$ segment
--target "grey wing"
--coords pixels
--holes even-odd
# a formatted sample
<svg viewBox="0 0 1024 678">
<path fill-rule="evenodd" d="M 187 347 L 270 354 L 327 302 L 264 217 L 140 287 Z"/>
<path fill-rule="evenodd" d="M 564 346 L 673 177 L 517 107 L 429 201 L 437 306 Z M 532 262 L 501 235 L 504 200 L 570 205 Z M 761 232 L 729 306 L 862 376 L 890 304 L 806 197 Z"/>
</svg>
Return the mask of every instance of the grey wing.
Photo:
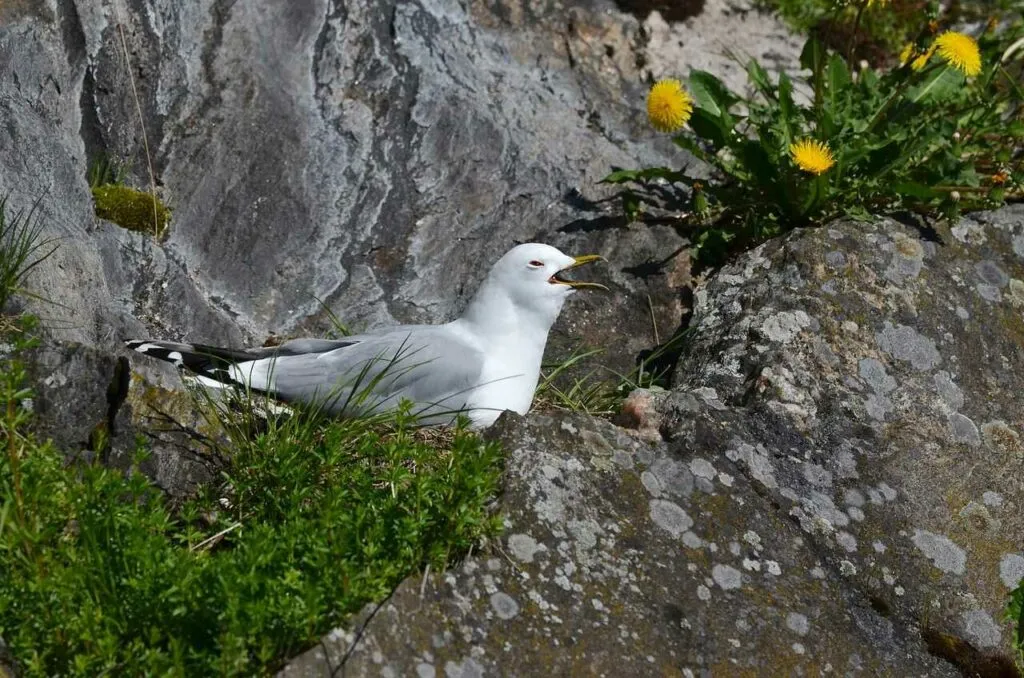
<svg viewBox="0 0 1024 678">
<path fill-rule="evenodd" d="M 334 340 L 310 338 L 301 338 L 288 341 L 276 347 L 270 347 L 261 350 L 268 355 L 297 355 L 323 353 L 348 346 L 357 343 L 357 339 L 348 337 L 338 340 Z"/>
<path fill-rule="evenodd" d="M 471 390 L 479 385 L 483 366 L 483 354 L 475 347 L 442 326 L 414 326 L 397 328 L 385 333 L 347 337 L 344 345 L 324 352 L 295 355 L 278 355 L 270 366 L 268 390 L 284 400 L 321 404 L 331 414 L 352 414 L 381 411 L 395 407 L 404 399 L 413 402 L 413 412 L 422 417 L 452 418 L 451 413 L 463 409 Z"/>
<path fill-rule="evenodd" d="M 408 334 L 414 331 L 420 331 L 426 329 L 432 329 L 432 326 L 412 325 L 402 325 L 388 328 L 375 332 L 371 331 L 360 335 L 354 335 L 335 340 L 316 338 L 298 338 L 287 341 L 277 346 L 256 348 L 248 350 L 255 353 L 262 357 L 324 353 L 388 335 L 400 332 Z"/>
</svg>

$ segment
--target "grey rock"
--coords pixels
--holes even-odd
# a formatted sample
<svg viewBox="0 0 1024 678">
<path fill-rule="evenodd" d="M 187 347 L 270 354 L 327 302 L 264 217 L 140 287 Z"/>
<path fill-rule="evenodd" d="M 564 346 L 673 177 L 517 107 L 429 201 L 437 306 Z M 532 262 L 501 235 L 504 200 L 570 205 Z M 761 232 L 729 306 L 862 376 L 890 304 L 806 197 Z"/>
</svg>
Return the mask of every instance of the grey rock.
<svg viewBox="0 0 1024 678">
<path fill-rule="evenodd" d="M 173 497 L 186 497 L 200 484 L 215 478 L 222 465 L 212 447 L 197 444 L 196 438 L 206 434 L 211 440 L 218 434 L 210 430 L 188 395 L 171 393 L 131 378 L 129 360 L 80 344 L 60 342 L 48 342 L 24 356 L 34 389 L 33 408 L 36 432 L 40 439 L 51 439 L 70 461 L 99 461 L 116 468 L 126 469 L 136 464 L 139 435 L 144 438 L 149 452 L 138 468 Z"/>
<path fill-rule="evenodd" d="M 585 432 L 596 433 L 624 449 L 644 447 L 653 461 L 695 457 L 702 450 L 719 449 L 727 432 L 716 424 L 723 411 L 704 405 L 693 415 L 707 426 L 706 436 L 689 443 L 650 445 L 633 440 L 609 423 L 576 414 L 564 418 L 503 416 L 491 432 L 509 450 L 501 509 L 511 534 L 525 534 L 546 547 L 550 560 L 512 563 L 502 558 L 487 573 L 499 593 L 490 593 L 479 573 L 488 556 L 475 556 L 446 573 L 411 577 L 381 606 L 368 606 L 348 628 L 328 634 L 317 648 L 292 660 L 280 676 L 320 676 L 339 668 L 343 655 L 346 676 L 412 675 L 428 653 L 434 666 L 460 665 L 472 656 L 482 675 L 567 675 L 612 669 L 618 675 L 650 675 L 652 669 L 688 669 L 698 676 L 722 664 L 753 673 L 829 664 L 866 675 L 957 675 L 949 665 L 929 655 L 911 627 L 884 619 L 832 571 L 822 570 L 820 579 L 810 580 L 807 573 L 819 565 L 818 555 L 796 527 L 749 479 L 737 480 L 730 489 L 716 480 L 716 495 L 699 492 L 675 499 L 674 507 L 690 516 L 698 539 L 680 541 L 648 516 L 653 499 L 640 481 L 641 468 L 608 470 L 587 462 Z M 571 535 L 577 524 L 594 524 L 602 529 L 596 540 Z M 743 476 L 742 468 L 721 456 L 715 464 Z M 504 595 L 515 600 L 518 613 L 511 616 Z"/>
<path fill-rule="evenodd" d="M 627 372 L 637 352 L 653 344 L 653 333 L 626 332 L 623 328 L 649 327 L 650 309 L 628 302 L 627 290 L 650 296 L 665 336 L 675 330 L 686 308 L 675 291 L 689 279 L 687 257 L 664 258 L 687 243 L 668 225 L 631 229 L 604 201 L 617 191 L 598 183 L 614 166 L 689 165 L 693 160 L 644 124 L 643 63 L 650 39 L 637 18 L 604 7 L 563 9 L 546 2 L 459 3 L 453 0 L 276 3 L 156 0 L 132 3 L 77 2 L 5 6 L 0 43 L 0 196 L 10 192 L 15 209 L 43 194 L 42 215 L 46 234 L 66 243 L 33 277 L 37 292 L 66 304 L 53 335 L 110 350 L 122 340 L 150 335 L 219 344 L 261 344 L 268 337 L 328 331 L 327 305 L 353 330 L 387 323 L 447 320 L 461 310 L 484 268 L 517 241 L 541 239 L 572 252 L 600 252 L 615 264 L 599 273 L 615 294 L 576 301 L 577 310 L 555 330 L 555 349 L 580 341 L 616 347 L 607 360 Z M 89 165 L 103 155 L 127 160 L 128 182 L 144 190 L 150 186 L 147 143 L 159 196 L 173 209 L 171 229 L 163 243 L 94 219 L 87 178 Z M 121 38 L 126 40 L 131 66 L 126 69 Z"/>
<path fill-rule="evenodd" d="M 674 375 L 675 392 L 713 386 L 728 409 L 717 426 L 729 432 L 719 449 L 796 521 L 806 538 L 824 552 L 833 571 L 847 573 L 848 586 L 884 604 L 894 627 L 912 628 L 927 618 L 921 636 L 952 638 L 975 650 L 960 654 L 932 647 L 965 672 L 1013 664 L 1008 625 L 1003 623 L 1007 586 L 999 568 L 1011 568 L 1024 530 L 1024 515 L 1003 509 L 1024 502 L 1017 476 L 1024 453 L 1020 424 L 1024 419 L 1024 325 L 1012 300 L 988 301 L 975 294 L 974 281 L 1024 278 L 1024 261 L 1013 248 L 1024 229 L 1024 206 L 1012 205 L 966 220 L 962 238 L 944 233 L 916 276 L 886 277 L 892 262 L 891 245 L 908 251 L 918 232 L 887 220 L 869 224 L 838 221 L 825 230 L 796 233 L 748 252 L 727 265 L 696 291 L 692 337 Z M 820 326 L 816 335 L 840 360 L 824 360 L 808 341 L 766 344 L 750 330 L 783 312 L 801 310 Z M 675 393 L 664 400 L 661 429 L 675 445 L 702 441 L 699 456 L 722 468 L 707 440 L 709 425 L 674 405 Z M 795 267 L 810 284 L 795 289 L 774 285 L 771 276 Z M 821 264 L 836 259 L 835 251 L 857 265 L 840 271 Z M 833 486 L 823 486 L 808 465 L 833 471 Z M 834 296 L 817 291 L 829 279 L 836 283 Z M 790 374 L 786 389 L 779 389 L 775 375 Z M 696 515 L 694 531 L 711 542 Z M 998 639 L 979 612 L 999 629 Z"/>
</svg>

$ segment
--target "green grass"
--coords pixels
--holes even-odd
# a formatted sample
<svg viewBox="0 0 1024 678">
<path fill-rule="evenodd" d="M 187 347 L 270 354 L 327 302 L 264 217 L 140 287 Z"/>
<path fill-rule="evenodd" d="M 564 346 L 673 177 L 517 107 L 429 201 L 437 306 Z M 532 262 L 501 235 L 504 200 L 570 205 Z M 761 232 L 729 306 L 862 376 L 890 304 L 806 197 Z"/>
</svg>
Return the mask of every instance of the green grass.
<svg viewBox="0 0 1024 678">
<path fill-rule="evenodd" d="M 39 217 L 40 202 L 33 203 L 31 207 L 10 214 L 7 205 L 8 197 L 0 198 L 0 312 L 4 309 L 12 296 L 18 294 L 32 296 L 23 286 L 26 279 L 31 271 L 53 254 L 56 247 L 55 241 L 42 238 L 42 224 Z"/>
<path fill-rule="evenodd" d="M 243 398 L 240 411 L 221 408 L 211 415 L 226 435 L 218 451 L 224 462 L 222 478 L 181 503 L 172 503 L 135 465 L 128 473 L 66 457 L 62 451 L 32 435 L 31 389 L 22 356 L 39 341 L 36 319 L 5 317 L 0 372 L 0 636 L 22 676 L 176 675 L 266 675 L 370 602 L 382 600 L 402 580 L 428 566 L 438 571 L 499 531 L 500 519 L 491 506 L 499 489 L 501 450 L 460 426 L 448 430 L 420 429 L 406 412 L 364 420 L 329 420 L 304 411 L 265 420 L 253 415 L 254 400 Z M 16 270 L 9 280 L 22 280 L 25 245 L 36 241 L 23 238 L 0 245 L 0 266 Z M 137 463 L 148 454 L 140 440 Z"/>
<path fill-rule="evenodd" d="M 233 448 L 220 486 L 203 488 L 199 496 L 173 511 L 164 496 L 137 469 L 125 474 L 94 464 L 64 465 L 61 452 L 25 433 L 28 422 L 23 366 L 13 357 L 0 362 L 0 409 L 8 414 L 0 426 L 8 450 L 0 466 L 0 568 L 7 574 L 0 582 L 0 633 L 28 676 L 169 673 L 177 675 L 250 675 L 269 671 L 367 603 L 384 598 L 397 583 L 429 563 L 437 570 L 498 529 L 498 520 L 486 507 L 498 491 L 501 450 L 460 428 L 447 435 L 418 431 L 400 415 L 385 424 L 357 421 L 326 421 L 302 413 L 270 421 L 257 433 L 242 419 L 227 422 Z M 15 340 L 22 349 L 31 341 L 24 331 Z"/>
<path fill-rule="evenodd" d="M 539 410 L 562 410 L 607 417 L 618 413 L 626 397 L 637 388 L 655 389 L 667 387 L 671 368 L 689 335 L 686 331 L 677 334 L 640 358 L 635 368 L 626 375 L 599 364 L 591 366 L 605 350 L 577 347 L 566 358 L 550 361 L 542 366 L 541 375 L 535 395 L 533 408 Z"/>
</svg>

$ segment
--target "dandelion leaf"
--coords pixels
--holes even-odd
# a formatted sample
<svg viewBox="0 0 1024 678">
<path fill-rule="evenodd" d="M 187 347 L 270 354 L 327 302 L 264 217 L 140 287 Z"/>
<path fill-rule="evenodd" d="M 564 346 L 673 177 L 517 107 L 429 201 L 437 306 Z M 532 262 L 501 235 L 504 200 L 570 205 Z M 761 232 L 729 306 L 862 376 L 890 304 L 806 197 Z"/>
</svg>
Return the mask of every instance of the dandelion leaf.
<svg viewBox="0 0 1024 678">
<path fill-rule="evenodd" d="M 691 72 L 689 83 L 691 91 L 698 106 L 706 111 L 712 116 L 722 118 L 728 118 L 728 109 L 740 99 L 728 89 L 718 78 L 711 74 L 700 70 L 695 70 Z"/>
<path fill-rule="evenodd" d="M 959 91 L 962 87 L 965 79 L 962 73 L 952 67 L 946 67 L 929 74 L 922 83 L 908 91 L 907 98 L 910 102 L 924 104 L 942 100 Z"/>
</svg>

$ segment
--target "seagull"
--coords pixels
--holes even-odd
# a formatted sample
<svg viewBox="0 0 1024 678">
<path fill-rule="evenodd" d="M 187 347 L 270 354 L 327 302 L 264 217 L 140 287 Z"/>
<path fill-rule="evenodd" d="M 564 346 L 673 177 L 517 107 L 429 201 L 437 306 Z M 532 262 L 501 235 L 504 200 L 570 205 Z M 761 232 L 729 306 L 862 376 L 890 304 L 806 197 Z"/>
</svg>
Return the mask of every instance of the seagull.
<svg viewBox="0 0 1024 678">
<path fill-rule="evenodd" d="M 126 347 L 173 364 L 196 375 L 195 379 L 209 388 L 239 387 L 291 404 L 306 404 L 336 418 L 375 415 L 396 410 L 406 400 L 419 425 L 451 424 L 460 413 L 467 416 L 473 429 L 489 427 L 505 409 L 525 415 L 532 404 L 549 331 L 568 297 L 580 288 L 608 288 L 598 283 L 575 280 L 565 274 L 572 269 L 604 258 L 599 255 L 569 256 L 549 245 L 529 242 L 512 248 L 494 264 L 461 317 L 445 324 L 395 326 L 337 339 L 298 338 L 274 347 L 235 349 L 151 340 L 126 341 Z"/>
</svg>

